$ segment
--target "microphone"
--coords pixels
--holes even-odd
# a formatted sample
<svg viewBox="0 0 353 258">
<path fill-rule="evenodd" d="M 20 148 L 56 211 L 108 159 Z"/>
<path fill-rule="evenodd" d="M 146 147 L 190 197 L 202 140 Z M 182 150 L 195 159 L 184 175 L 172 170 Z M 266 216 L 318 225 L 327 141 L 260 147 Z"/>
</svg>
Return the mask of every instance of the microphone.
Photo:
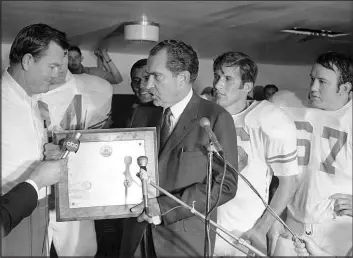
<svg viewBox="0 0 353 258">
<path fill-rule="evenodd" d="M 215 151 L 219 156 L 224 157 L 224 154 L 223 149 L 216 136 L 212 130 L 210 126 L 210 121 L 208 118 L 204 117 L 202 117 L 199 122 L 201 127 L 205 129 L 207 133 L 209 138 L 213 144 L 215 148 Z"/>
<path fill-rule="evenodd" d="M 139 156 L 137 160 L 138 165 L 140 168 L 140 172 L 136 174 L 140 179 L 142 183 L 142 192 L 144 205 L 145 211 L 146 214 L 149 215 L 148 198 L 147 186 L 148 182 L 148 177 L 147 170 L 146 166 L 148 162 L 148 158 L 145 156 Z"/>
<path fill-rule="evenodd" d="M 80 138 L 82 134 L 80 132 L 76 132 L 73 138 L 66 139 L 63 144 L 63 145 L 65 148 L 66 149 L 63 155 L 62 154 L 62 159 L 66 158 L 70 152 L 77 152 L 79 148 L 80 142 L 79 143 L 79 138 Z"/>
</svg>

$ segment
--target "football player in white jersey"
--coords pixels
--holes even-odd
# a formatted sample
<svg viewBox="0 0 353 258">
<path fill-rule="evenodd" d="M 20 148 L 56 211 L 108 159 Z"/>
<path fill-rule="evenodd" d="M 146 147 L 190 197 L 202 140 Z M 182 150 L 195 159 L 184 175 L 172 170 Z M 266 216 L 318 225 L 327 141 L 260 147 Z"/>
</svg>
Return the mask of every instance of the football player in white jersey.
<svg viewBox="0 0 353 258">
<path fill-rule="evenodd" d="M 239 170 L 252 184 L 266 202 L 268 202 L 269 187 L 273 174 L 279 178 L 279 186 L 271 201 L 270 205 L 277 214 L 281 214 L 292 197 L 297 187 L 298 177 L 299 172 L 297 163 L 296 130 L 294 123 L 288 118 L 280 108 L 267 101 L 247 101 L 247 96 L 254 86 L 258 71 L 257 65 L 248 55 L 238 52 L 227 52 L 216 58 L 213 65 L 214 73 L 214 80 L 213 84 L 216 91 L 215 97 L 218 104 L 222 106 L 233 116 L 238 138 Z M 265 206 L 261 200 L 242 179 L 238 179 L 238 190 L 235 198 L 219 207 L 217 213 L 217 222 L 237 236 L 250 241 L 251 245 L 266 253 L 266 234 L 276 219 L 266 210 Z M 218 235 L 215 246 L 214 256 L 246 256 L 243 252 L 231 246 Z M 240 247 L 247 253 L 246 248 Z M 226 236 L 221 235 L 229 240 Z"/>
<path fill-rule="evenodd" d="M 353 62 L 350 57 L 334 52 L 328 52 L 319 56 L 312 68 L 310 75 L 311 80 L 310 87 L 310 108 L 292 108 L 288 107 L 282 108 L 295 122 L 298 132 L 298 157 L 299 167 L 303 171 L 300 186 L 288 206 L 286 223 L 295 233 L 309 237 L 321 248 L 323 252 L 338 256 L 347 255 L 352 248 L 352 104 L 351 95 L 353 80 Z M 277 256 L 290 255 L 295 255 L 292 240 L 282 226 L 276 223 L 273 227 L 273 232 L 282 233 L 277 242 L 274 238 L 271 253 Z M 274 104 L 279 102 L 276 93 L 273 97 Z"/>
</svg>

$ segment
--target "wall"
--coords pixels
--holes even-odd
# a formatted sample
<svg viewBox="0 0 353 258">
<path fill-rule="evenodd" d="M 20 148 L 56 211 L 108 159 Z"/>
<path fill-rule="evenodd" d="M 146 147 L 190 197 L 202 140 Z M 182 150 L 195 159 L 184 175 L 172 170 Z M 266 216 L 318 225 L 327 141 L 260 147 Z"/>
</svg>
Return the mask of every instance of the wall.
<svg viewBox="0 0 353 258">
<path fill-rule="evenodd" d="M 311 66 L 287 66 L 281 65 L 259 64 L 259 73 L 256 85 L 276 84 L 281 89 L 286 89 L 295 92 L 300 98 L 306 98 L 308 90 L 309 80 L 309 75 Z M 123 76 L 123 82 L 118 85 L 114 85 L 114 94 L 132 94 L 130 86 L 130 69 L 134 62 L 147 56 L 139 55 L 113 53 L 109 53 L 111 58 Z M 213 76 L 213 61 L 209 59 L 200 59 L 200 65 L 198 78 L 195 83 L 195 89 L 199 94 L 205 86 L 212 86 Z M 96 59 L 93 53 L 85 50 L 82 51 L 84 57 L 83 64 L 85 66 L 96 66 Z M 2 56 L 2 70 L 8 65 L 8 57 L 11 45 L 9 44 L 2 44 L 1 50 Z"/>
</svg>

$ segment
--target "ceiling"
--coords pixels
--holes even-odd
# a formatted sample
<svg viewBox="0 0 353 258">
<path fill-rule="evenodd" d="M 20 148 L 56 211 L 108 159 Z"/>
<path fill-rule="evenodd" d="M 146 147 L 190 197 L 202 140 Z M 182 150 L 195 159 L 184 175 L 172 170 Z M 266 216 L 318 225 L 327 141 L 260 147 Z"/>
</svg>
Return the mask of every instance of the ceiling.
<svg viewBox="0 0 353 258">
<path fill-rule="evenodd" d="M 27 25 L 40 22 L 50 25 L 67 33 L 73 44 L 78 44 L 82 49 L 93 50 L 96 46 L 107 47 L 112 52 L 139 54 L 147 54 L 154 43 L 124 41 L 122 30 L 124 21 L 140 20 L 142 15 L 146 15 L 149 20 L 160 24 L 160 40 L 167 39 L 179 39 L 191 44 L 198 53 L 200 58 L 213 58 L 222 53 L 229 50 L 240 51 L 247 53 L 260 63 L 296 65 L 301 64 L 311 64 L 319 53 L 330 50 L 353 54 L 353 35 L 335 39 L 319 38 L 302 43 L 296 42 L 304 37 L 299 35 L 290 35 L 279 30 L 295 27 L 302 27 L 314 29 L 322 29 L 353 34 L 353 1 L 347 1 L 176 1 L 6 1 L 2 1 L 1 17 L 2 33 L 2 43 L 11 43 L 20 29 Z M 114 31 L 116 36 L 105 39 L 103 38 Z"/>
</svg>

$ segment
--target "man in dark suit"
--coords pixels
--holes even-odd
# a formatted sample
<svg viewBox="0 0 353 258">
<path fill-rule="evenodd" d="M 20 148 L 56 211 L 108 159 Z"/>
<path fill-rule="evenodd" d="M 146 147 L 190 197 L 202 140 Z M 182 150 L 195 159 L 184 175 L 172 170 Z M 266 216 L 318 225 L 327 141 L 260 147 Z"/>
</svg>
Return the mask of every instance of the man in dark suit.
<svg viewBox="0 0 353 258">
<path fill-rule="evenodd" d="M 4 195 L 0 197 L 0 222 L 1 236 L 7 236 L 11 231 L 14 228 L 21 222 L 23 218 L 30 216 L 37 206 L 38 196 L 38 192 L 41 188 L 52 185 L 58 182 L 62 173 L 67 167 L 67 159 L 59 159 L 61 160 L 49 161 L 43 161 L 31 174 L 28 180 L 17 185 Z M 52 155 L 51 151 L 47 151 L 46 155 Z"/>
<path fill-rule="evenodd" d="M 197 77 L 199 61 L 196 52 L 188 45 L 183 42 L 175 40 L 166 40 L 156 45 L 150 52 L 147 64 L 147 70 L 148 78 L 147 87 L 152 96 L 153 102 L 157 107 L 146 107 L 139 109 L 132 123 L 132 127 L 157 126 L 159 151 L 158 160 L 158 167 L 159 185 L 180 199 L 200 212 L 205 214 L 206 200 L 207 148 L 209 142 L 208 135 L 199 124 L 200 118 L 207 117 L 210 121 L 212 128 L 223 148 L 227 159 L 237 169 L 237 145 L 235 128 L 231 115 L 223 108 L 209 101 L 202 99 L 192 91 L 192 86 Z M 204 252 L 204 238 L 205 234 L 203 222 L 187 209 L 182 207 L 168 197 L 163 195 L 156 198 L 149 198 L 150 213 L 148 215 L 143 212 L 143 204 L 138 205 L 131 209 L 134 212 L 141 212 L 140 217 L 126 219 L 124 229 L 121 246 L 120 257 L 130 257 L 134 255 L 138 255 L 139 247 L 155 248 L 150 252 L 145 250 L 142 255 L 151 254 L 160 257 L 175 255 L 176 256 L 202 256 Z M 211 195 L 211 207 L 215 205 L 218 194 L 221 188 L 221 195 L 218 205 L 221 205 L 234 197 L 237 189 L 237 175 L 227 170 L 222 187 L 223 164 L 214 158 Z M 146 229 L 147 221 L 156 225 L 147 227 L 147 233 L 151 232 L 152 238 L 147 234 L 147 239 L 141 240 L 143 234 Z M 211 245 L 213 250 L 215 235 L 211 230 Z M 210 219 L 216 220 L 216 208 Z"/>
</svg>

